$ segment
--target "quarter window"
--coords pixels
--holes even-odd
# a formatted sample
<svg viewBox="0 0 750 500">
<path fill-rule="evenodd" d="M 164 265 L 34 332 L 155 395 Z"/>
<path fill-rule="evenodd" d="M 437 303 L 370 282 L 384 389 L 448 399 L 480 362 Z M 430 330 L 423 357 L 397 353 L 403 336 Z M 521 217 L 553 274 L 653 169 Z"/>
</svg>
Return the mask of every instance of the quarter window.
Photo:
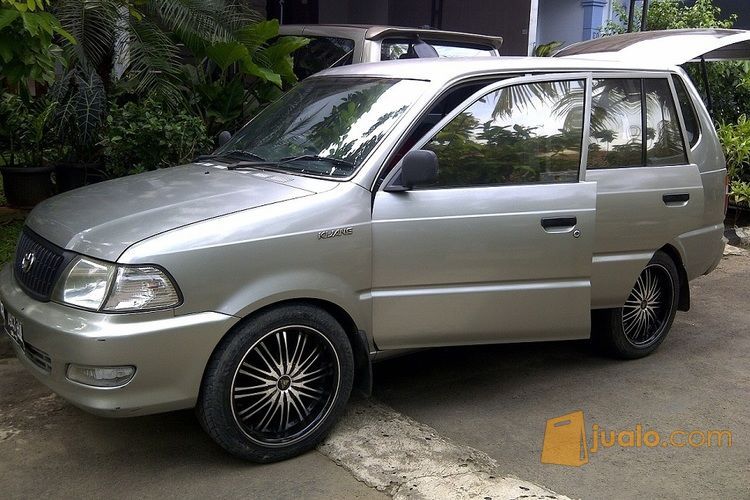
<svg viewBox="0 0 750 500">
<path fill-rule="evenodd" d="M 515 85 L 498 90 L 480 99 L 453 119 L 422 148 L 436 152 L 440 163 L 439 179 L 435 187 L 451 187 L 534 183 L 576 182 L 578 178 L 581 149 L 585 83 L 584 79 Z"/>
<path fill-rule="evenodd" d="M 691 148 L 696 145 L 700 137 L 700 126 L 695 109 L 684 82 L 681 78 L 673 75 L 673 81 L 675 86 L 677 97 L 681 110 L 685 124 L 687 137 L 686 138 Z"/>
<path fill-rule="evenodd" d="M 588 152 L 588 168 L 593 169 L 644 166 L 677 165 L 687 163 L 683 140 L 670 87 L 667 79 L 601 79 L 593 81 L 591 119 Z"/>
</svg>

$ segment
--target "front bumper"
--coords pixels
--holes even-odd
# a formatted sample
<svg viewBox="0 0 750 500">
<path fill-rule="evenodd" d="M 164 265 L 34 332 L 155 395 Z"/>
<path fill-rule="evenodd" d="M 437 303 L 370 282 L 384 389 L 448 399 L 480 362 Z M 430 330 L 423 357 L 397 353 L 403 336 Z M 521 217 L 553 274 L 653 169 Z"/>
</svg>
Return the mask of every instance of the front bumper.
<svg viewBox="0 0 750 500">
<path fill-rule="evenodd" d="M 204 369 L 213 350 L 225 333 L 238 321 L 236 317 L 210 312 L 177 316 L 171 311 L 129 314 L 109 314 L 89 312 L 50 302 L 39 302 L 27 296 L 16 284 L 10 265 L 0 271 L 0 299 L 8 312 L 23 324 L 24 350 L 12 341 L 17 357 L 35 377 L 60 396 L 86 411 L 107 416 L 133 416 L 192 407 L 196 401 Z M 66 377 L 66 370 L 69 363 L 97 366 L 135 365 L 137 373 L 127 385 L 115 388 L 97 388 L 70 381 Z"/>
</svg>

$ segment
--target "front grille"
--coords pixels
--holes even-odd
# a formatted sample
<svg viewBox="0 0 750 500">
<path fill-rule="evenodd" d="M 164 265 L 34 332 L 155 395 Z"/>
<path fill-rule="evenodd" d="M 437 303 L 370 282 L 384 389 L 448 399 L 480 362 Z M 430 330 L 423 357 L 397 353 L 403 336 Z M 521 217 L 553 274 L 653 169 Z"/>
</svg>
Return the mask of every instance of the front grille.
<svg viewBox="0 0 750 500">
<path fill-rule="evenodd" d="M 27 228 L 23 229 L 16 251 L 14 267 L 14 272 L 16 279 L 26 293 L 37 300 L 48 301 L 57 280 L 67 259 L 63 250 L 42 238 Z"/>
<path fill-rule="evenodd" d="M 49 355 L 43 351 L 35 347 L 27 342 L 24 342 L 24 351 L 28 359 L 37 366 L 47 373 L 51 373 L 52 364 L 51 359 Z"/>
</svg>

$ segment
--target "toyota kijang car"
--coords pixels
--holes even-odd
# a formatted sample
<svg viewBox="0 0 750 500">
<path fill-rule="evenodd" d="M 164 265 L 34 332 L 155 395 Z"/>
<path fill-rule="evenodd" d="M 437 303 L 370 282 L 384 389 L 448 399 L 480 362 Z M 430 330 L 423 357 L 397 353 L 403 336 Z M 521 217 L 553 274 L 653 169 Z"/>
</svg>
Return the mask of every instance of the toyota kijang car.
<svg viewBox="0 0 750 500">
<path fill-rule="evenodd" d="M 74 405 L 104 416 L 132 416 L 195 407 L 202 426 L 223 449 L 248 460 L 266 462 L 294 456 L 320 442 L 343 411 L 352 390 L 370 390 L 372 360 L 398 351 L 439 346 L 591 338 L 620 359 L 650 355 L 665 340 L 677 311 L 690 308 L 689 281 L 714 270 L 722 256 L 726 190 L 725 160 L 708 112 L 678 61 L 559 58 L 496 58 L 430 59 L 355 65 L 325 71 L 305 80 L 256 116 L 216 152 L 193 163 L 122 178 L 68 192 L 38 205 L 27 218 L 13 262 L 0 272 L 2 315 L 17 355 L 32 375 Z"/>
</svg>

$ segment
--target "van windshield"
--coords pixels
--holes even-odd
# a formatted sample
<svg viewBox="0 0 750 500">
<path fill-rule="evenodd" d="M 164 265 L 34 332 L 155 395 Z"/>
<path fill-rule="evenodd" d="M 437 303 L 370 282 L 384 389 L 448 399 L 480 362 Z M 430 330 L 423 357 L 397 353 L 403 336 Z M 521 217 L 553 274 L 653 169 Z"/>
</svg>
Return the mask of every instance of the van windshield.
<svg viewBox="0 0 750 500">
<path fill-rule="evenodd" d="M 294 172 L 331 177 L 346 177 L 351 175 L 419 97 L 426 86 L 424 81 L 363 77 L 322 77 L 305 80 L 254 118 L 217 151 L 217 155 L 243 154 L 249 158 L 266 163 L 278 163 L 275 167 Z"/>
</svg>

